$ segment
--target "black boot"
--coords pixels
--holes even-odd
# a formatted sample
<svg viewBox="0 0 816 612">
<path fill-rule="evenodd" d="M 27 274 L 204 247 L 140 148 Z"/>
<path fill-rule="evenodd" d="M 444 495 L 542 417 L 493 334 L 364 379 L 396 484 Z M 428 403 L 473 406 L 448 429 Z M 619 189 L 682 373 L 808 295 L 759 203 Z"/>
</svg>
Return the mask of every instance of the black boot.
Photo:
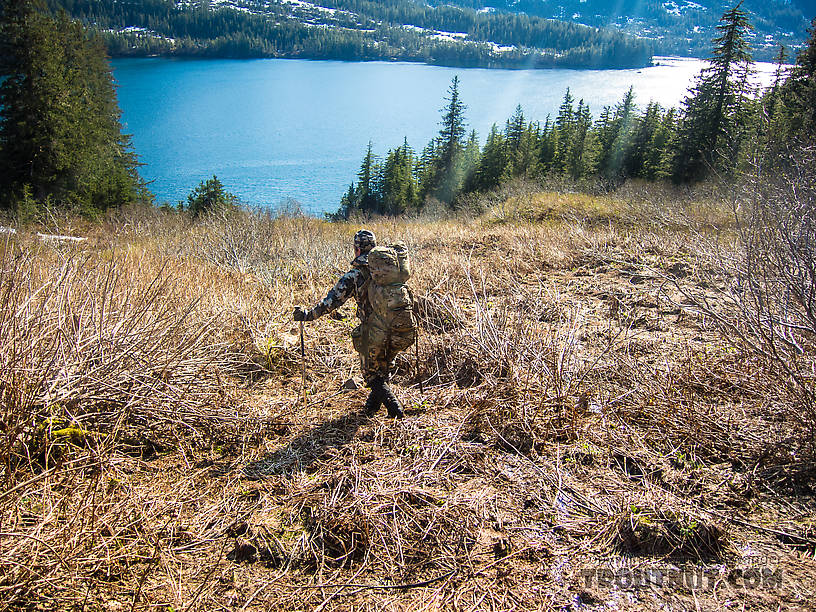
<svg viewBox="0 0 816 612">
<path fill-rule="evenodd" d="M 378 411 L 383 401 L 382 392 L 382 384 L 376 384 L 376 382 L 371 385 L 371 391 L 364 405 L 364 412 L 367 414 L 373 414 Z"/>
<path fill-rule="evenodd" d="M 403 418 L 404 414 L 403 407 L 390 388 L 389 383 L 384 382 L 382 388 L 382 401 L 386 407 L 388 416 L 399 419 Z"/>
</svg>

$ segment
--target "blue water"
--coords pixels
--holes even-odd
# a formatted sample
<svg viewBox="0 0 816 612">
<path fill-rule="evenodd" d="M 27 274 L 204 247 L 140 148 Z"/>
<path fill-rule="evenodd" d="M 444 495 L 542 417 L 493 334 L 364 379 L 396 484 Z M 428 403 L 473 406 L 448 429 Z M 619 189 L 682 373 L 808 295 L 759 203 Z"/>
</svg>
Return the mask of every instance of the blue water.
<svg viewBox="0 0 816 612">
<path fill-rule="evenodd" d="M 469 127 L 476 129 L 482 143 L 494 121 L 501 127 L 520 103 L 527 118 L 544 120 L 548 113 L 554 116 L 568 86 L 577 100 L 583 97 L 597 117 L 603 105 L 616 103 L 631 84 L 642 106 L 652 98 L 664 105 L 677 105 L 703 64 L 697 60 L 660 58 L 660 65 L 638 70 L 505 70 L 459 69 L 402 63 L 374 62 L 359 63 L 294 60 L 179 60 L 152 58 L 113 61 L 125 131 L 132 134 L 134 147 L 143 166 L 139 171 L 161 203 L 183 201 L 193 188 L 214 174 L 248 206 L 275 206 L 292 197 L 308 212 L 316 214 L 336 210 L 343 194 L 355 177 L 369 140 L 379 156 L 402 144 L 404 137 L 418 152 L 438 133 L 440 113 L 452 77 L 458 74 Z M 773 66 L 761 65 L 761 80 L 768 82 Z"/>
</svg>

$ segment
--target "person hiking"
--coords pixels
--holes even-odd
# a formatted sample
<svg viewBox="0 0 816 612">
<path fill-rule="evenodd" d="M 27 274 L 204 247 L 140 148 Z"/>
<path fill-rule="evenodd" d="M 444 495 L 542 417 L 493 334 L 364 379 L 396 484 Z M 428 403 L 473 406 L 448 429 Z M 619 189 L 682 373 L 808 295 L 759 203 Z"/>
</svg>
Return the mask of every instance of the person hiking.
<svg viewBox="0 0 816 612">
<path fill-rule="evenodd" d="M 371 390 L 363 409 L 371 415 L 384 404 L 390 417 L 400 418 L 404 416 L 403 407 L 389 386 L 390 375 L 397 352 L 407 348 L 416 340 L 416 328 L 413 317 L 411 295 L 404 283 L 410 274 L 407 251 L 403 245 L 377 247 L 375 234 L 363 228 L 354 235 L 354 257 L 351 270 L 344 274 L 326 296 L 311 309 L 305 310 L 298 305 L 293 312 L 294 321 L 311 321 L 337 309 L 353 296 L 357 303 L 356 315 L 362 321 L 351 333 L 355 350 L 360 354 L 362 374 L 366 384 Z"/>
</svg>

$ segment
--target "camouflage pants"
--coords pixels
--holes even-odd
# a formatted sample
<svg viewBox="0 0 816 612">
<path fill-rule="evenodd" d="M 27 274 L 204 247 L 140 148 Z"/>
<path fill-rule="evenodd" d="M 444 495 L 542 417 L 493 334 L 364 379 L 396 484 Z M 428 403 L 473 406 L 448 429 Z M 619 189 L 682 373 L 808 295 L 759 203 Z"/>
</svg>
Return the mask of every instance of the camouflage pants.
<svg viewBox="0 0 816 612">
<path fill-rule="evenodd" d="M 387 382 L 390 378 L 390 373 L 395 363 L 394 359 L 395 355 L 389 355 L 389 343 L 387 338 L 381 336 L 377 329 L 370 329 L 363 323 L 352 330 L 352 339 L 354 347 L 360 356 L 362 376 L 367 386 L 371 386 L 372 382 L 378 378 Z"/>
</svg>

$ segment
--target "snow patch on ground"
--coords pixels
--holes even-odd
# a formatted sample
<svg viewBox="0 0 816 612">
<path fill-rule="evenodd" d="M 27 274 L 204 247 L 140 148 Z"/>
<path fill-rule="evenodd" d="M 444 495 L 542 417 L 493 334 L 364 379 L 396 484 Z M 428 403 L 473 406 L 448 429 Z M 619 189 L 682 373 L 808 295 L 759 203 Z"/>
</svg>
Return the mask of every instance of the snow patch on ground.
<svg viewBox="0 0 816 612">
<path fill-rule="evenodd" d="M 703 6 L 690 0 L 678 0 L 680 4 L 674 0 L 670 0 L 662 4 L 667 13 L 677 16 L 681 16 L 684 11 L 691 10 L 698 10 L 703 11 L 708 10 Z"/>
<path fill-rule="evenodd" d="M 132 34 L 138 37 L 152 38 L 164 40 L 174 44 L 177 40 L 174 38 L 168 37 L 151 30 L 145 28 L 133 26 L 129 26 L 121 29 L 105 29 L 100 31 L 119 34 Z"/>
<path fill-rule="evenodd" d="M 666 12 L 678 16 L 682 15 L 680 9 L 675 2 L 664 2 L 663 6 Z"/>
<path fill-rule="evenodd" d="M 401 26 L 404 29 L 428 35 L 430 38 L 447 41 L 462 41 L 466 39 L 468 35 L 468 33 L 439 31 L 430 29 L 423 28 L 409 24 L 405 24 Z"/>
<path fill-rule="evenodd" d="M 331 15 L 335 15 L 338 11 L 335 9 L 323 7 L 303 0 L 281 0 L 281 4 L 289 4 L 305 8 L 312 9 Z"/>
<path fill-rule="evenodd" d="M 467 40 L 468 33 L 456 32 L 451 32 L 431 30 L 408 24 L 400 26 L 404 29 L 424 34 L 433 39 L 448 42 L 459 42 L 474 45 L 485 45 L 489 46 L 492 52 L 497 54 L 506 53 L 516 50 L 516 46 L 499 45 L 498 43 Z"/>
<path fill-rule="evenodd" d="M 438 40 L 449 41 L 459 41 L 463 40 L 467 37 L 467 33 L 437 31 L 437 32 L 430 37 Z"/>
<path fill-rule="evenodd" d="M 209 10 L 229 9 L 250 14 L 259 15 L 265 12 L 261 10 L 254 10 L 245 5 L 241 0 L 209 0 Z M 198 8 L 202 4 L 197 0 L 176 0 L 176 8 L 183 9 Z"/>
</svg>

